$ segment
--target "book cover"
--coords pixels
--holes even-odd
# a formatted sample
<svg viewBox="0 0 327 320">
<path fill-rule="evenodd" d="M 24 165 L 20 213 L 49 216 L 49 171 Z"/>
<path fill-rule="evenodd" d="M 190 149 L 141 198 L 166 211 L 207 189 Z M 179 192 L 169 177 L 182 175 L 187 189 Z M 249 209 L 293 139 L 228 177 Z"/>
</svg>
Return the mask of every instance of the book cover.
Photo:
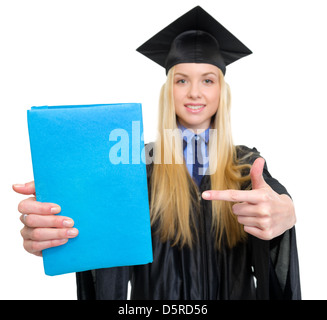
<svg viewBox="0 0 327 320">
<path fill-rule="evenodd" d="M 61 246 L 47 249 L 43 251 L 44 270 L 47 275 L 55 275 L 101 268 L 152 263 L 152 247 L 146 171 L 144 156 L 142 113 L 141 104 L 131 103 L 129 104 L 114 104 L 67 106 L 52 106 L 32 107 L 27 113 L 31 152 L 37 200 L 43 202 L 51 202 L 60 205 L 62 210 L 60 214 L 73 219 L 80 234 Z"/>
</svg>

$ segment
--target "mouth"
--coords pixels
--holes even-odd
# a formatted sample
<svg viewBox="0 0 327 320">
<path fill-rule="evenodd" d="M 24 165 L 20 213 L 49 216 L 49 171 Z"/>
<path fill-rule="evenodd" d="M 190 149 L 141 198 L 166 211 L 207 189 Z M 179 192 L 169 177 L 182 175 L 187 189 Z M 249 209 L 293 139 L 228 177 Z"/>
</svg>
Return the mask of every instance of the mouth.
<svg viewBox="0 0 327 320">
<path fill-rule="evenodd" d="M 203 110 L 204 109 L 206 105 L 202 104 L 186 104 L 184 105 L 187 109 L 187 110 L 193 113 L 199 112 Z"/>
</svg>

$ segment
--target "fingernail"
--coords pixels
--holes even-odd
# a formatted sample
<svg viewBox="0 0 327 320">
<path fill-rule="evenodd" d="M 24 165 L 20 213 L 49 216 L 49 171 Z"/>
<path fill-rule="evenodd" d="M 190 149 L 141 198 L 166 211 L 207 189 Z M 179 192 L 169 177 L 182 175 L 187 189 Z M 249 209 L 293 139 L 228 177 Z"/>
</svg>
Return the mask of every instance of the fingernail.
<svg viewBox="0 0 327 320">
<path fill-rule="evenodd" d="M 76 229 L 70 229 L 67 231 L 67 235 L 70 236 L 76 236 L 78 234 L 78 230 Z"/>
<path fill-rule="evenodd" d="M 61 239 L 58 241 L 62 244 L 66 243 L 67 241 L 68 243 L 68 239 Z"/>
<path fill-rule="evenodd" d="M 14 184 L 13 186 L 16 188 L 18 188 L 25 187 L 25 184 Z"/>
<path fill-rule="evenodd" d="M 203 192 L 202 195 L 203 198 L 209 198 L 210 197 L 210 193 L 206 192 Z"/>
<path fill-rule="evenodd" d="M 55 206 L 51 208 L 51 213 L 56 214 L 60 212 L 61 210 L 60 206 Z"/>
<path fill-rule="evenodd" d="M 63 221 L 63 226 L 66 227 L 72 227 L 74 225 L 74 221 L 70 219 L 67 219 Z"/>
</svg>

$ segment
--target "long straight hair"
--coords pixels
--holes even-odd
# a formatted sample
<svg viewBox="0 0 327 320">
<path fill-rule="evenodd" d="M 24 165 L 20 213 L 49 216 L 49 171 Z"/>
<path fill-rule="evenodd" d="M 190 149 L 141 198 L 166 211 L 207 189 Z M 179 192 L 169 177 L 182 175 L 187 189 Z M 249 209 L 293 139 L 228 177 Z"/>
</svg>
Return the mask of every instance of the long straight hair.
<svg viewBox="0 0 327 320">
<path fill-rule="evenodd" d="M 194 226 L 194 216 L 191 212 L 200 208 L 200 202 L 197 187 L 190 176 L 183 160 L 182 137 L 172 133 L 179 132 L 177 124 L 173 95 L 174 66 L 168 72 L 166 83 L 162 87 L 160 94 L 159 107 L 158 136 L 155 143 L 154 165 L 151 177 L 151 193 L 150 201 L 151 223 L 159 226 L 158 231 L 163 242 L 171 240 L 173 245 L 187 245 L 191 247 L 196 237 L 196 230 Z M 233 143 L 231 131 L 230 109 L 231 103 L 229 86 L 225 81 L 222 73 L 219 69 L 220 93 L 220 98 L 218 110 L 212 118 L 211 129 L 216 133 L 209 138 L 209 170 L 211 185 L 211 189 L 217 190 L 234 189 L 240 189 L 242 184 L 250 179 L 248 175 L 243 178 L 241 171 L 251 166 L 244 164 L 239 164 L 236 155 L 236 149 Z M 221 248 L 223 240 L 230 249 L 241 241 L 246 240 L 246 234 L 232 211 L 233 203 L 222 201 L 212 201 L 212 226 L 216 241 L 217 249 Z"/>
</svg>

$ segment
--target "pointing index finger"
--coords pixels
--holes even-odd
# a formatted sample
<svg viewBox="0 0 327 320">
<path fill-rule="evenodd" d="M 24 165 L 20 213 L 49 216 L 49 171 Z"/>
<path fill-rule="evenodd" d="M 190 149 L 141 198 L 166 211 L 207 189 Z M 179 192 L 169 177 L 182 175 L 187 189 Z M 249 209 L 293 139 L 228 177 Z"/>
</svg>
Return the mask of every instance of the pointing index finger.
<svg viewBox="0 0 327 320">
<path fill-rule="evenodd" d="M 255 190 L 235 190 L 229 189 L 231 190 L 209 190 L 202 193 L 202 195 L 203 199 L 208 200 L 219 200 L 233 202 L 246 202 L 254 204 L 260 202 L 260 198 L 257 191 Z"/>
</svg>

